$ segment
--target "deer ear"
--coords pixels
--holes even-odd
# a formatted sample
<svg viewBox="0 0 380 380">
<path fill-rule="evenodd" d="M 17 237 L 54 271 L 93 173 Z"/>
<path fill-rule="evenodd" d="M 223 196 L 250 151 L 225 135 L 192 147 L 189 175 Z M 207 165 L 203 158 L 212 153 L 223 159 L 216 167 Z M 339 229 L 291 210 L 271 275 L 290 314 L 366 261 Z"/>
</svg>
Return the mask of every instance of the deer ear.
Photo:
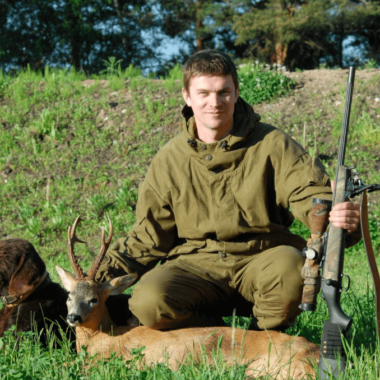
<svg viewBox="0 0 380 380">
<path fill-rule="evenodd" d="M 123 291 L 130 287 L 137 279 L 138 277 L 137 273 L 132 273 L 134 274 L 131 274 L 115 278 L 106 282 L 101 285 L 102 287 L 106 288 L 109 293 L 109 295 L 115 295 L 123 293 Z"/>
<path fill-rule="evenodd" d="M 69 272 L 58 266 L 55 267 L 60 277 L 64 287 L 65 287 L 67 291 L 71 292 L 74 288 L 77 282 L 77 281 L 74 275 Z"/>
</svg>

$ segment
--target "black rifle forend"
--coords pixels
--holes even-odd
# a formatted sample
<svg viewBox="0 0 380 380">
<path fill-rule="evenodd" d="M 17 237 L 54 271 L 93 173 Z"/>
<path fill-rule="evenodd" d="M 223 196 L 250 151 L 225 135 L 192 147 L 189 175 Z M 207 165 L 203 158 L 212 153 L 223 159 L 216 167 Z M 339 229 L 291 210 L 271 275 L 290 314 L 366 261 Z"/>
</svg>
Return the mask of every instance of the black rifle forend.
<svg viewBox="0 0 380 380">
<path fill-rule="evenodd" d="M 344 376 L 346 361 L 341 335 L 345 336 L 353 320 L 345 314 L 341 308 L 340 297 L 342 289 L 342 284 L 345 242 L 345 230 L 334 226 L 330 223 L 322 264 L 322 297 L 326 302 L 329 313 L 329 319 L 324 323 L 320 352 L 319 373 L 322 380 L 332 377 L 327 374 L 332 372 L 334 377 L 338 377 L 341 372 Z M 337 170 L 333 198 L 333 205 L 347 201 L 347 191 L 350 185 L 349 180 L 352 176 L 351 169 L 344 165 L 345 154 L 353 89 L 354 83 L 355 71 L 355 67 L 350 67 L 346 95 L 344 114 L 339 149 Z"/>
</svg>

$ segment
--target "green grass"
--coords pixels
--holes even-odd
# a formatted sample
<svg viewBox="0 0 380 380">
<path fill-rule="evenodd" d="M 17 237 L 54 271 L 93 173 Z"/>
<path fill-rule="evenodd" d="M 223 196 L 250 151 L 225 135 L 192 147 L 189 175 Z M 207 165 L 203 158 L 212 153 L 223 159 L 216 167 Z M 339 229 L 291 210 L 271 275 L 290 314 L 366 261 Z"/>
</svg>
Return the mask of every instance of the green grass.
<svg viewBox="0 0 380 380">
<path fill-rule="evenodd" d="M 85 220 L 78 228 L 78 235 L 87 241 L 87 245 L 80 245 L 77 250 L 81 265 L 86 269 L 100 248 L 100 227 L 108 228 L 107 215 L 112 219 L 116 238 L 125 235 L 134 223 L 138 189 L 153 156 L 172 137 L 179 132 L 181 123 L 180 110 L 183 104 L 179 66 L 175 67 L 165 78 L 149 79 L 142 76 L 140 71 L 130 66 L 126 71 L 120 71 L 115 60 L 112 69 L 92 78 L 86 78 L 79 72 L 46 68 L 44 74 L 27 70 L 12 77 L 0 72 L 0 238 L 20 237 L 32 241 L 44 259 L 54 281 L 60 282 L 53 266 L 70 267 L 66 252 L 66 230 L 80 213 Z M 0 379 L 118 379 L 244 379 L 244 370 L 238 366 L 228 368 L 219 357 L 214 365 L 189 363 L 176 372 L 170 372 L 164 364 L 154 368 L 139 368 L 137 364 L 142 353 L 136 352 L 135 359 L 126 366 L 122 359 L 116 357 L 107 362 L 96 362 L 85 353 L 77 355 L 66 344 L 61 350 L 53 350 L 53 343 L 46 349 L 41 347 L 33 334 L 24 334 L 18 343 L 10 332 L 0 343 L 7 343 L 0 357 Z M 355 320 L 347 340 L 348 359 L 353 365 L 347 369 L 347 379 L 375 378 L 375 363 L 379 356 L 379 347 L 376 335 L 373 287 L 369 275 L 362 243 L 346 251 L 345 272 L 352 277 L 352 288 L 342 295 L 343 310 Z M 265 121 L 282 128 L 303 144 L 302 127 L 307 123 L 305 148 L 313 153 L 315 135 L 318 143 L 318 151 L 330 175 L 334 175 L 336 163 L 335 151 L 341 124 L 342 107 L 334 108 L 326 102 L 322 112 L 313 106 L 318 94 L 309 94 L 310 109 L 294 111 L 285 123 L 282 112 L 265 113 Z M 380 146 L 377 111 L 363 100 L 374 91 L 375 79 L 357 82 L 353 105 L 347 163 L 356 165 L 366 183 L 380 183 L 380 172 L 373 164 L 379 160 L 375 148 Z M 247 67 L 240 70 L 242 96 L 252 103 L 263 101 L 280 101 L 275 96 L 291 94 L 293 84 L 274 72 L 263 71 L 258 68 Z M 323 324 L 327 317 L 327 310 L 323 301 L 319 298 L 317 313 L 302 313 L 288 333 L 303 336 L 316 343 L 320 342 Z M 370 196 L 370 227 L 375 252 L 380 246 L 380 210 L 376 196 Z M 309 231 L 296 221 L 291 230 L 307 238 Z M 236 316 L 235 325 L 244 328 L 249 324 L 249 319 Z M 253 91 L 258 82 L 268 81 L 261 92 Z M 321 119 L 330 129 L 318 126 Z M 231 317 L 225 319 L 229 324 L 233 324 Z"/>
</svg>

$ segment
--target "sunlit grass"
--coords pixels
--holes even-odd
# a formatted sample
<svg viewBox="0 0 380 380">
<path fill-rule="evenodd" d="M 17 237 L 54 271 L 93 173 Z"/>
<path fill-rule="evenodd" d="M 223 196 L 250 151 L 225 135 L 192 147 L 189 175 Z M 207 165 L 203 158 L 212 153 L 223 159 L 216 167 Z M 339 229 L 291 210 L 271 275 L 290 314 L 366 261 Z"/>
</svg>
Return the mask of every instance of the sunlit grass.
<svg viewBox="0 0 380 380">
<path fill-rule="evenodd" d="M 78 247 L 79 260 L 85 269 L 89 266 L 100 245 L 100 227 L 108 228 L 107 215 L 112 219 L 116 238 L 124 236 L 134 223 L 138 189 L 153 156 L 172 136 L 180 131 L 180 109 L 182 105 L 180 73 L 178 66 L 167 77 L 156 80 L 143 77 L 140 70 L 131 67 L 115 76 L 100 75 L 90 79 L 79 72 L 64 70 L 46 69 L 44 74 L 27 70 L 13 77 L 0 73 L 0 174 L 0 237 L 19 237 L 31 240 L 44 259 L 53 280 L 59 282 L 54 266 L 70 267 L 66 252 L 66 229 L 80 213 L 85 220 L 78 228 L 78 234 L 89 244 Z M 170 372 L 166 366 L 160 365 L 154 369 L 137 367 L 138 356 L 143 353 L 136 352 L 136 359 L 126 367 L 123 360 L 115 357 L 108 362 L 94 361 L 84 353 L 78 355 L 65 346 L 60 350 L 40 347 L 34 334 L 24 334 L 20 344 L 9 333 L 1 341 L 7 345 L 0 357 L 0 379 L 117 379 L 244 379 L 244 370 L 240 367 L 228 368 L 221 360 L 214 365 L 189 363 L 177 372 Z M 375 322 L 374 297 L 362 243 L 346 251 L 345 270 L 352 278 L 352 289 L 342 295 L 343 310 L 354 319 L 347 341 L 349 379 L 374 378 L 379 354 Z M 303 145 L 304 139 L 300 128 L 306 122 L 305 148 L 312 154 L 316 137 L 318 152 L 324 154 L 323 160 L 330 175 L 335 173 L 336 158 L 331 152 L 331 147 L 337 145 L 341 123 L 341 108 L 333 108 L 328 102 L 322 112 L 318 109 L 307 115 L 297 112 L 292 113 L 289 123 L 283 123 L 283 113 L 269 113 L 265 116 L 273 124 L 282 128 Z M 376 114 L 365 102 L 356 102 L 353 107 L 347 163 L 357 165 L 359 171 L 367 175 L 365 182 L 380 182 L 380 171 L 371 165 L 377 158 L 371 149 L 379 144 Z M 320 341 L 323 323 L 327 318 L 327 311 L 324 301 L 319 298 L 317 313 L 302 313 L 288 333 L 303 336 L 316 343 Z M 375 252 L 380 246 L 380 209 L 377 203 L 372 203 L 370 226 Z M 308 230 L 298 222 L 292 226 L 292 231 L 308 237 Z M 318 121 L 325 118 L 332 127 L 331 134 L 318 126 Z M 249 325 L 249 318 L 237 317 L 236 326 L 243 328 Z M 363 100 L 369 83 L 363 82 L 357 86 Z M 312 103 L 319 94 L 314 94 L 309 97 Z M 225 320 L 232 325 L 232 317 Z"/>
</svg>

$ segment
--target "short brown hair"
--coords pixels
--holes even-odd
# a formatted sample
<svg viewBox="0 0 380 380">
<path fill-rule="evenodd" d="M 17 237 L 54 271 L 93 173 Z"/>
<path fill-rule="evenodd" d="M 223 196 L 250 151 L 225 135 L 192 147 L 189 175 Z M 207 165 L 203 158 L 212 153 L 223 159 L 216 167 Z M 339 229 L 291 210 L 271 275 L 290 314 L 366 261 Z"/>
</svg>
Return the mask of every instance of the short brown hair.
<svg viewBox="0 0 380 380">
<path fill-rule="evenodd" d="M 231 75 L 235 88 L 235 92 L 239 87 L 238 79 L 236 66 L 230 57 L 225 53 L 212 49 L 206 49 L 208 50 L 203 50 L 192 55 L 185 63 L 182 68 L 183 74 L 183 85 L 187 93 L 189 93 L 190 80 L 194 77 L 203 75 L 210 76 L 226 76 Z"/>
</svg>

